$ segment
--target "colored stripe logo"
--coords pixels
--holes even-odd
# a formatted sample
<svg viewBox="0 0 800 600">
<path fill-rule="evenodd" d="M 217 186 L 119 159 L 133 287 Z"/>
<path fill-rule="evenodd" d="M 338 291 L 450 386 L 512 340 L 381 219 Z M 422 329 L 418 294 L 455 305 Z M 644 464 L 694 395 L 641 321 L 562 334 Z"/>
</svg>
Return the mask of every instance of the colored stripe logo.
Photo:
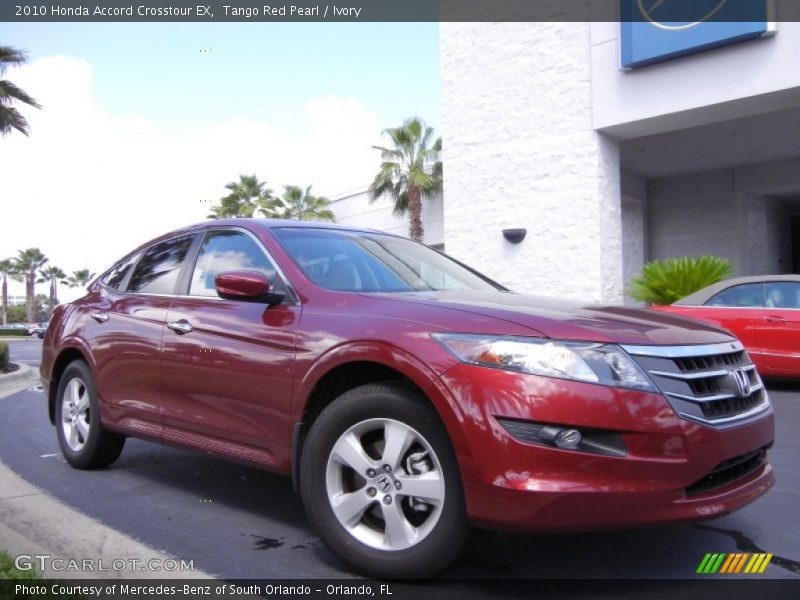
<svg viewBox="0 0 800 600">
<path fill-rule="evenodd" d="M 760 574 L 764 572 L 773 557 L 773 553 L 707 553 L 696 570 L 697 574 Z"/>
</svg>

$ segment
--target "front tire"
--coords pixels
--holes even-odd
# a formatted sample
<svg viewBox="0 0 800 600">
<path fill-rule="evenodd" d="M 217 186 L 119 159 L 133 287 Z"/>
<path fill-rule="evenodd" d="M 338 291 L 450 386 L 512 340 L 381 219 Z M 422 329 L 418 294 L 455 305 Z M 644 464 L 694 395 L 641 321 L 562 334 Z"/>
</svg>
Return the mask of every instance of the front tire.
<svg viewBox="0 0 800 600">
<path fill-rule="evenodd" d="M 87 364 L 79 359 L 69 364 L 60 378 L 56 398 L 56 424 L 58 441 L 63 455 L 70 465 L 79 469 L 92 469 L 105 467 L 113 463 L 120 455 L 124 446 L 125 438 L 105 429 L 101 423 L 98 397 L 91 372 Z"/>
<path fill-rule="evenodd" d="M 458 556 L 469 533 L 458 466 L 447 434 L 436 413 L 418 392 L 396 383 L 364 385 L 346 392 L 327 407 L 314 422 L 302 452 L 300 475 L 300 489 L 307 515 L 323 541 L 333 553 L 366 575 L 385 578 L 418 578 L 430 576 L 444 569 Z"/>
</svg>

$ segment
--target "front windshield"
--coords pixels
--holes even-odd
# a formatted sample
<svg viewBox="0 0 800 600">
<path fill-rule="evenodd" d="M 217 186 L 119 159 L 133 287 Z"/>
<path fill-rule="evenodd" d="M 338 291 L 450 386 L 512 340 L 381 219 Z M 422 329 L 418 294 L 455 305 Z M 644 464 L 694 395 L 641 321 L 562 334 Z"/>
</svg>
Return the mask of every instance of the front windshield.
<svg viewBox="0 0 800 600">
<path fill-rule="evenodd" d="M 502 290 L 503 288 L 447 257 L 421 244 L 393 236 L 354 231 L 304 228 L 274 228 L 273 231 L 282 245 L 306 276 L 317 285 L 330 290 L 368 292 L 397 292 L 447 290 Z"/>
</svg>

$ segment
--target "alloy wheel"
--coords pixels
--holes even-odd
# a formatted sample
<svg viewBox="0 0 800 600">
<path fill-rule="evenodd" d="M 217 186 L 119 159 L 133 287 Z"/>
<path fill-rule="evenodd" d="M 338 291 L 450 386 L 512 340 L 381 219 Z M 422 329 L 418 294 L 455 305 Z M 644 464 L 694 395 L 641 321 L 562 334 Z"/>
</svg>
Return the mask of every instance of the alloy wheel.
<svg viewBox="0 0 800 600">
<path fill-rule="evenodd" d="M 82 450 L 88 439 L 90 427 L 90 405 L 89 392 L 85 383 L 79 377 L 73 377 L 64 388 L 61 403 L 62 427 L 65 441 L 70 449 L 75 452 Z"/>
<path fill-rule="evenodd" d="M 440 518 L 445 497 L 445 479 L 439 460 L 430 443 L 415 429 L 397 420 L 380 418 L 363 421 L 351 427 L 341 435 L 333 446 L 327 461 L 326 478 L 327 495 L 335 517 L 351 536 L 370 547 L 391 551 L 404 550 L 421 542 L 433 529 Z"/>
</svg>

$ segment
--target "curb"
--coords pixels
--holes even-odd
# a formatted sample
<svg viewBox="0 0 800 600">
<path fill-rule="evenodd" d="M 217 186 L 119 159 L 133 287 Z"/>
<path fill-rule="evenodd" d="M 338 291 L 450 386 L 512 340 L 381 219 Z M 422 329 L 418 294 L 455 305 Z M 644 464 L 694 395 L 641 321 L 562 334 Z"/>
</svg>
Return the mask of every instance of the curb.
<svg viewBox="0 0 800 600">
<path fill-rule="evenodd" d="M 24 363 L 14 363 L 20 367 L 18 370 L 7 374 L 0 374 L 0 398 L 14 393 L 22 389 L 35 385 L 39 382 L 39 377 L 38 370 Z"/>
<path fill-rule="evenodd" d="M 154 549 L 70 507 L 25 480 L 0 461 L 0 550 L 6 551 L 13 559 L 23 555 L 23 565 L 32 564 L 43 577 L 65 579 L 214 579 L 212 575 L 196 569 L 184 571 L 152 570 L 153 565 L 173 565 L 169 561 L 176 561 L 180 565 L 180 559 Z M 19 369 L 12 374 L 0 375 L 0 399 L 32 386 L 39 382 L 38 370 L 22 362 Z M 85 561 L 91 561 L 94 570 L 84 569 Z M 46 564 L 42 565 L 40 557 L 46 557 Z"/>
<path fill-rule="evenodd" d="M 77 511 L 24 480 L 0 461 L 0 544 L 0 548 L 8 553 L 12 558 L 21 557 L 21 566 L 32 564 L 43 577 L 66 579 L 215 579 L 201 570 L 151 570 L 153 566 L 171 566 L 170 560 L 181 564 L 181 559 L 156 550 Z M 91 561 L 92 570 L 86 568 L 87 561 Z M 42 557 L 47 557 L 42 569 Z"/>
</svg>

